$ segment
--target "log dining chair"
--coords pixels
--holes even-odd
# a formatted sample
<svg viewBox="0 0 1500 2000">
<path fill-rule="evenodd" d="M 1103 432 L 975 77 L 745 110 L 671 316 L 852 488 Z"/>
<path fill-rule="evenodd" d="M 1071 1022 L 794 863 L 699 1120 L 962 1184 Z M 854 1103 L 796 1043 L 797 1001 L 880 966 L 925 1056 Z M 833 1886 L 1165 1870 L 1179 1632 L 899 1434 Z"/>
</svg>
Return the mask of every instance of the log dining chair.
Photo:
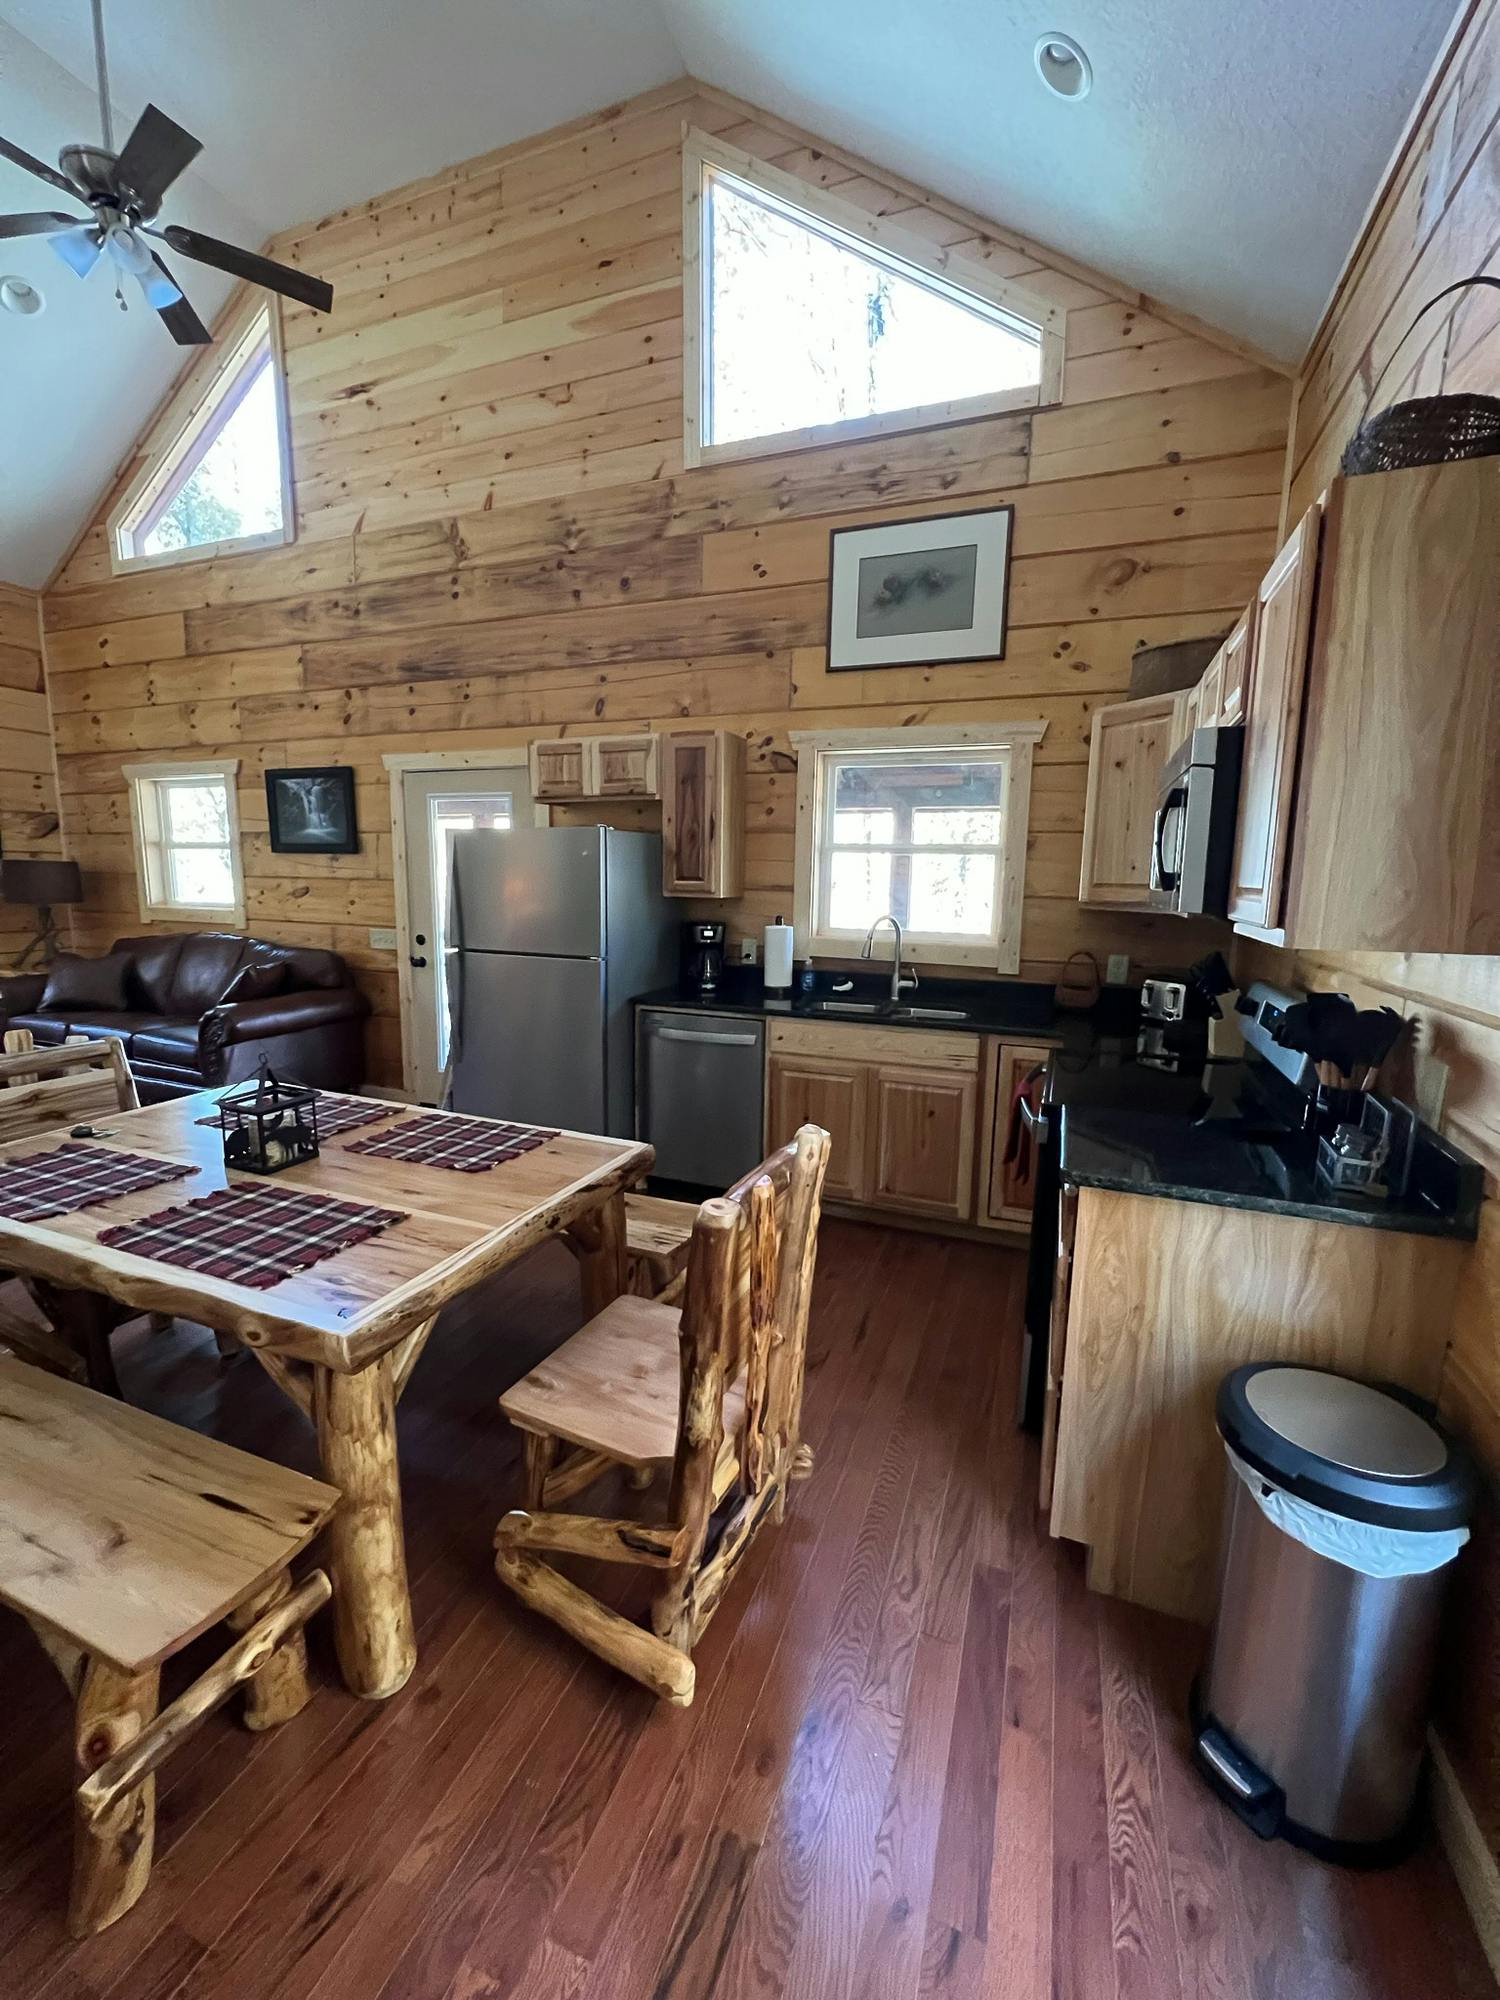
<svg viewBox="0 0 1500 2000">
<path fill-rule="evenodd" d="M 71 1127 L 139 1108 L 138 1090 L 122 1041 L 77 1037 L 49 1049 L 36 1049 L 30 1029 L 6 1030 L 0 1060 L 0 1143 Z M 51 1324 L 46 1285 L 33 1280 L 23 1286 L 40 1318 L 23 1317 L 0 1305 L 0 1344 L 31 1364 L 72 1379 L 88 1379 L 94 1387 L 119 1394 L 106 1334 L 89 1355 L 77 1352 Z M 11 1275 L 0 1269 L 0 1283 Z"/>
<path fill-rule="evenodd" d="M 811 1472 L 812 1453 L 799 1439 L 808 1319 L 829 1136 L 808 1124 L 790 1142 L 726 1194 L 702 1204 L 692 1229 L 681 1308 L 628 1294 L 617 1299 L 501 1398 L 501 1408 L 525 1437 L 524 1507 L 506 1514 L 496 1529 L 496 1566 L 501 1582 L 591 1650 L 669 1702 L 686 1707 L 696 1687 L 692 1651 L 764 1520 L 784 1515 L 788 1483 Z M 617 1465 L 643 1475 L 670 1464 L 672 1477 L 662 1519 L 613 1518 L 555 1510 Z M 655 1574 L 648 1626 L 633 1622 L 560 1573 L 551 1558 L 574 1556 L 642 1567 Z"/>
</svg>

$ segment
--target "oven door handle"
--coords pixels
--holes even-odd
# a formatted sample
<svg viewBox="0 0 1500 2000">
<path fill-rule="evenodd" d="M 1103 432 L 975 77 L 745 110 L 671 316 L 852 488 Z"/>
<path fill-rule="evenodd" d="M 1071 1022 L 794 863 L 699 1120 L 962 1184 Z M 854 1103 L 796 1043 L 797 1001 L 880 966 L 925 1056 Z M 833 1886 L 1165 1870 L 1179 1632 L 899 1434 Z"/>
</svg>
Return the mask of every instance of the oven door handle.
<svg viewBox="0 0 1500 2000">
<path fill-rule="evenodd" d="M 1159 806 L 1154 822 L 1151 873 L 1151 886 L 1170 893 L 1177 889 L 1180 879 L 1180 872 L 1168 869 L 1164 858 L 1163 845 L 1167 817 L 1173 810 L 1186 807 L 1188 792 L 1185 786 L 1173 786 Z"/>
<path fill-rule="evenodd" d="M 1023 1096 L 1018 1099 L 1022 1121 L 1039 1146 L 1048 1143 L 1049 1129 L 1047 1115 L 1045 1109 L 1040 1112 L 1033 1108 L 1028 1098 Z"/>
</svg>

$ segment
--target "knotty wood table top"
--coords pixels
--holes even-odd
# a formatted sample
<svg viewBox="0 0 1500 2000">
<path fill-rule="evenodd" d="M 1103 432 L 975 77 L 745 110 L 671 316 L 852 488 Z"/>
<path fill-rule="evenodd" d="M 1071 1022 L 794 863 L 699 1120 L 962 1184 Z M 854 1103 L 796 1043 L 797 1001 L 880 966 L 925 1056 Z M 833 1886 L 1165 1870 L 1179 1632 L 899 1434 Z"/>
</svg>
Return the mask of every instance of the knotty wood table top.
<svg viewBox="0 0 1500 2000">
<path fill-rule="evenodd" d="M 307 1546 L 339 1501 L 332 1487 L 17 1361 L 0 1360 L 0 1420 L 7 1440 L 0 1458 L 0 1601 L 45 1622 L 87 1650 L 133 1672 L 159 1663 L 223 1617 Z"/>
<path fill-rule="evenodd" d="M 617 1138 L 566 1132 L 518 1158 L 475 1174 L 350 1152 L 348 1144 L 429 1112 L 405 1106 L 390 1121 L 330 1137 L 317 1159 L 270 1177 L 225 1172 L 218 1128 L 195 1122 L 215 1110 L 218 1092 L 205 1092 L 100 1119 L 92 1143 L 194 1166 L 193 1175 L 59 1217 L 23 1223 L 0 1216 L 0 1268 L 106 1294 L 143 1311 L 161 1311 L 234 1333 L 249 1344 L 350 1372 L 366 1365 L 456 1295 L 495 1272 L 650 1170 L 652 1148 Z M 252 1288 L 99 1245 L 101 1232 L 228 1186 L 267 1182 L 404 1211 L 404 1221 L 268 1288 Z M 65 1129 L 0 1144 L 0 1161 L 68 1143 Z"/>
</svg>

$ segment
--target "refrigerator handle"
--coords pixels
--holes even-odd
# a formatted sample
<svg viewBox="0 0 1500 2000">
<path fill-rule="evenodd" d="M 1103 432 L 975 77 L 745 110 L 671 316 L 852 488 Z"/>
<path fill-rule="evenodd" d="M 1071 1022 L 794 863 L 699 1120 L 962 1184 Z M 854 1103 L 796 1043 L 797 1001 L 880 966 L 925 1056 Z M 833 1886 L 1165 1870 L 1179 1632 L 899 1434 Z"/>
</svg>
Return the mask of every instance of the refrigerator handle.
<svg viewBox="0 0 1500 2000">
<path fill-rule="evenodd" d="M 450 1016 L 449 1039 L 449 1069 L 462 1053 L 464 973 L 465 956 L 460 950 L 446 949 L 444 955 L 446 962 L 446 989 L 449 999 Z"/>
</svg>

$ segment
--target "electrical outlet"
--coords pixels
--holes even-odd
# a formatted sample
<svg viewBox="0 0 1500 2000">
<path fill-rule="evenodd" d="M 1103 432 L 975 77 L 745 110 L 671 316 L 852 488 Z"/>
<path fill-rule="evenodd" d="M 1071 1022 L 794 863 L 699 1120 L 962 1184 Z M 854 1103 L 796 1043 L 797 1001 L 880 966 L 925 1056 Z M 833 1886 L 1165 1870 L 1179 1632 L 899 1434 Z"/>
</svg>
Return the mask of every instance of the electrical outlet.
<svg viewBox="0 0 1500 2000">
<path fill-rule="evenodd" d="M 746 936 L 739 939 L 739 964 L 754 967 L 759 961 L 759 942 L 754 936 Z"/>
<path fill-rule="evenodd" d="M 1130 963 L 1128 954 L 1110 954 L 1107 960 L 1106 979 L 1108 984 L 1123 985 L 1129 981 Z"/>
<path fill-rule="evenodd" d="M 396 929 L 391 928 L 378 927 L 369 929 L 368 936 L 370 949 L 396 951 L 398 942 Z"/>
</svg>

